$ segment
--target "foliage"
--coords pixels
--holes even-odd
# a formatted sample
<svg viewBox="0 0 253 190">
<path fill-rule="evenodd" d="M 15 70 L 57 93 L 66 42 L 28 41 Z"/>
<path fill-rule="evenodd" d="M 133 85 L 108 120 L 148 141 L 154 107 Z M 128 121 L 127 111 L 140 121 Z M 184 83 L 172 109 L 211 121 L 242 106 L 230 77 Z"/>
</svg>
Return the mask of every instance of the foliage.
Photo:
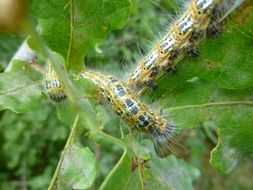
<svg viewBox="0 0 253 190">
<path fill-rule="evenodd" d="M 130 5 L 129 1 L 103 1 L 99 0 L 95 1 L 88 1 L 84 3 L 79 1 L 73 1 L 43 2 L 40 0 L 35 0 L 32 7 L 34 13 L 37 17 L 39 23 L 42 29 L 41 35 L 42 35 L 50 48 L 57 52 L 62 54 L 66 61 L 66 67 L 82 68 L 83 60 L 83 55 L 86 54 L 87 50 L 91 48 L 99 45 L 110 31 L 122 27 L 128 16 Z"/>
<path fill-rule="evenodd" d="M 18 48 L 18 47 L 23 39 L 22 38 L 22 37 L 14 35 L 5 35 L 1 34 L 0 37 L 0 53 L 1 51 L 0 58 L 0 69 L 2 72 L 7 65 L 9 60 L 10 60 L 14 53 Z"/>
<path fill-rule="evenodd" d="M 159 89 L 145 93 L 143 97 L 148 103 L 163 106 L 163 110 L 173 121 L 181 131 L 178 137 L 186 140 L 178 142 L 184 146 L 183 150 L 177 149 L 182 158 L 171 155 L 163 159 L 156 157 L 149 141 L 138 141 L 122 126 L 120 121 L 106 107 L 93 100 L 86 99 L 79 104 L 88 110 L 91 106 L 97 120 L 91 123 L 94 133 L 89 132 L 83 118 L 88 116 L 79 112 L 79 108 L 68 100 L 55 106 L 49 103 L 43 87 L 43 75 L 27 63 L 15 60 L 11 71 L 0 74 L 0 110 L 0 114 L 1 164 L 0 189 L 44 189 L 48 187 L 52 177 L 50 189 L 168 189 L 253 189 L 252 178 L 253 128 L 252 124 L 253 104 L 252 95 L 253 69 L 252 65 L 253 35 L 252 31 L 253 19 L 252 1 L 248 0 L 242 6 L 224 25 L 224 30 L 221 35 L 208 38 L 199 46 L 200 54 L 197 58 L 187 57 L 178 64 L 175 73 L 165 75 L 158 80 Z M 175 7 L 179 9 L 174 1 L 136 1 L 120 0 L 106 1 L 96 0 L 83 3 L 76 1 L 48 1 L 34 0 L 31 4 L 31 11 L 38 22 L 43 40 L 50 49 L 62 55 L 68 70 L 79 70 L 82 66 L 82 61 L 85 56 L 86 67 L 94 67 L 122 78 L 122 73 L 126 71 L 142 52 L 150 48 L 150 41 L 154 40 L 155 30 L 163 31 L 169 20 L 167 10 L 174 15 Z M 13 47 L 13 40 L 8 36 L 0 36 L 5 42 L 0 48 L 6 50 L 0 58 L 3 68 L 17 49 Z M 78 92 L 87 95 L 93 92 L 93 86 L 87 81 L 77 84 L 73 78 L 70 71 L 69 77 Z M 61 60 L 60 56 L 56 56 L 54 60 Z M 210 155 L 210 165 L 207 164 Z M 142 48 L 140 42 L 145 43 Z M 214 168 L 221 172 L 217 173 Z M 245 163 L 241 164 L 242 159 Z"/>
</svg>

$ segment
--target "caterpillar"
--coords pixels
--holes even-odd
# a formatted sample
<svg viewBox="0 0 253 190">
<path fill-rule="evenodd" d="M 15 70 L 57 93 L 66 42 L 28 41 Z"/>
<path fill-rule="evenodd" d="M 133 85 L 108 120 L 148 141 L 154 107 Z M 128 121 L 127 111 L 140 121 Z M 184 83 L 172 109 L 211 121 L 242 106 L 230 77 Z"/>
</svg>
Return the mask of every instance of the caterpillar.
<svg viewBox="0 0 253 190">
<path fill-rule="evenodd" d="M 85 78 L 93 81 L 97 88 L 99 99 L 105 100 L 122 119 L 128 126 L 132 126 L 136 129 L 151 138 L 155 146 L 155 149 L 158 156 L 163 157 L 167 156 L 170 151 L 170 144 L 172 139 L 172 135 L 175 128 L 172 122 L 168 121 L 161 113 L 157 112 L 152 112 L 150 108 L 145 104 L 141 102 L 137 94 L 128 87 L 124 82 L 113 77 L 109 75 L 102 74 L 98 72 L 90 71 L 82 71 L 79 75 L 80 78 Z"/>
<path fill-rule="evenodd" d="M 197 55 L 195 47 L 208 31 L 214 32 L 218 31 L 218 25 L 235 6 L 238 0 L 192 0 L 186 10 L 178 20 L 174 22 L 166 36 L 158 43 L 155 46 L 150 53 L 143 58 L 137 68 L 128 78 L 126 83 L 111 76 L 92 71 L 84 71 L 79 74 L 80 78 L 87 78 L 93 81 L 97 87 L 100 99 L 105 99 L 128 126 L 133 126 L 138 130 L 152 138 L 158 156 L 163 157 L 169 154 L 170 150 L 170 144 L 172 140 L 172 135 L 175 128 L 172 122 L 168 121 L 161 113 L 156 112 L 152 112 L 148 106 L 141 102 L 137 94 L 138 90 L 146 86 L 155 88 L 154 80 L 164 72 L 173 70 L 175 65 L 187 54 Z M 55 102 L 60 102 L 66 98 L 61 84 L 57 77 L 57 73 L 53 70 L 52 65 L 48 65 L 46 71 L 46 86 L 50 99 Z"/>
<path fill-rule="evenodd" d="M 122 119 L 128 126 L 133 126 L 139 131 L 141 131 L 149 137 L 150 137 L 154 144 L 155 150 L 158 156 L 163 157 L 167 156 L 171 152 L 170 145 L 175 128 L 172 122 L 169 122 L 161 113 L 157 112 L 153 112 L 147 105 L 140 101 L 138 95 L 127 86 L 124 82 L 117 79 L 109 75 L 102 74 L 98 72 L 92 71 L 82 71 L 78 76 L 81 78 L 86 78 L 94 82 L 96 86 L 97 90 L 98 98 L 107 102 L 112 108 Z M 51 64 L 46 65 L 46 75 L 45 79 L 46 87 L 49 97 L 52 101 L 57 103 L 62 101 L 67 98 L 63 90 L 63 88 Z"/>
<path fill-rule="evenodd" d="M 150 53 L 141 60 L 135 70 L 127 79 L 127 85 L 134 90 L 140 90 L 146 86 L 153 88 L 156 88 L 155 79 L 164 73 L 164 71 L 173 71 L 176 63 L 180 61 L 186 52 L 193 55 L 197 54 L 195 47 L 199 40 L 206 32 L 208 28 L 213 31 L 216 31 L 218 23 L 234 8 L 240 4 L 243 0 L 192 0 L 188 6 L 184 14 L 170 27 L 169 31 L 161 41 L 157 43 Z M 52 70 L 52 66 L 48 66 L 46 70 L 46 88 L 49 94 L 50 99 L 54 102 L 59 102 L 67 98 L 63 91 L 62 86 L 56 76 L 56 72 Z"/>
<path fill-rule="evenodd" d="M 63 93 L 63 88 L 58 78 L 58 77 L 51 64 L 47 64 L 46 68 L 45 77 L 45 87 L 49 96 L 50 100 L 53 102 L 58 102 L 62 101 L 66 99 L 66 96 L 64 92 Z M 31 49 L 27 43 L 27 38 L 22 44 L 18 50 L 13 57 L 12 60 L 20 60 L 24 61 L 28 63 L 35 69 L 39 71 L 43 70 L 42 69 L 38 64 L 38 53 Z M 10 62 L 5 70 L 5 71 L 9 71 L 10 70 L 12 66 L 11 62 Z"/>
<path fill-rule="evenodd" d="M 155 80 L 160 76 L 167 71 L 172 72 L 176 64 L 187 54 L 193 55 L 197 55 L 198 53 L 196 49 L 196 46 L 204 36 L 208 33 L 216 33 L 220 31 L 219 26 L 220 22 L 234 9 L 241 3 L 244 1 L 242 0 L 192 0 L 187 7 L 185 12 L 170 26 L 169 31 L 154 47 L 144 58 L 139 61 L 135 70 L 128 76 L 127 81 L 128 86 L 133 89 L 138 91 L 142 91 L 145 87 L 156 88 Z"/>
<path fill-rule="evenodd" d="M 57 103 L 62 101 L 66 99 L 66 96 L 64 92 L 63 87 L 58 78 L 57 74 L 53 68 L 54 67 L 50 64 L 47 64 L 46 68 L 45 81 L 45 86 L 50 99 L 52 102 L 56 102 Z"/>
</svg>

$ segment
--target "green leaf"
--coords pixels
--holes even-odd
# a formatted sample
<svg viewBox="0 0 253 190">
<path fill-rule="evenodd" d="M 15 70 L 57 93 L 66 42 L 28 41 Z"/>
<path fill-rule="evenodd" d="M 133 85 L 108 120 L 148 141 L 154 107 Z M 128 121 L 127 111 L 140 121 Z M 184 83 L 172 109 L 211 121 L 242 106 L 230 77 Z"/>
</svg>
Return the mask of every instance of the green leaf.
<svg viewBox="0 0 253 190">
<path fill-rule="evenodd" d="M 57 116 L 61 122 L 62 122 L 68 125 L 68 126 L 72 126 L 70 125 L 73 124 L 74 121 L 77 113 L 77 110 L 76 110 L 68 99 L 64 100 L 64 102 L 61 102 L 56 104 Z"/>
<path fill-rule="evenodd" d="M 132 135 L 128 135 L 128 136 L 124 138 L 124 139 L 129 150 L 130 151 L 131 151 L 133 155 L 134 155 L 141 161 L 146 161 L 150 160 L 150 149 L 149 149 L 146 147 L 141 145 L 139 141 L 134 137 Z"/>
<path fill-rule="evenodd" d="M 14 54 L 16 50 L 17 50 L 19 45 L 21 44 L 23 39 L 19 36 L 11 35 L 5 35 L 1 34 L 0 37 L 0 53 L 1 51 L 0 58 L 0 65 L 4 67 L 6 67 L 8 63 L 11 59 L 11 58 Z"/>
<path fill-rule="evenodd" d="M 9 109 L 15 112 L 21 113 L 26 112 L 33 109 L 39 105 L 39 100 L 41 97 L 41 93 L 43 89 L 41 82 L 42 74 L 32 68 L 25 62 L 14 60 L 15 64 L 10 72 L 2 73 L 0 75 L 0 108 L 1 110 L 5 109 Z"/>
<path fill-rule="evenodd" d="M 102 185 L 101 184 L 100 190 L 110 189 L 111 190 L 125 189 L 126 190 L 141 190 L 143 189 L 148 190 L 157 189 L 161 190 L 176 189 L 193 189 L 192 185 L 192 181 L 196 179 L 200 174 L 198 170 L 192 166 L 182 160 L 176 158 L 172 156 L 162 159 L 155 156 L 150 160 L 150 156 L 148 153 L 147 148 L 139 145 L 137 146 L 135 139 L 130 146 L 131 140 L 128 136 L 127 141 L 128 147 L 134 148 L 125 150 L 122 156 L 116 165 L 106 178 Z M 132 152 L 133 149 L 134 155 Z M 115 180 L 117 181 L 115 184 Z"/>
<path fill-rule="evenodd" d="M 253 124 L 252 126 L 253 121 L 252 117 L 253 111 L 253 103 L 251 108 L 240 107 L 228 110 L 225 112 L 223 112 L 223 119 L 217 119 L 217 123 L 220 127 L 219 134 L 219 142 L 215 149 L 211 152 L 211 159 L 210 161 L 212 165 L 220 171 L 227 173 L 231 172 L 245 156 L 253 154 Z M 220 110 L 221 115 L 222 110 Z"/>
<path fill-rule="evenodd" d="M 193 184 L 191 183 L 195 180 L 200 176 L 200 172 L 195 168 L 182 160 L 177 158 L 173 156 L 166 157 L 168 158 L 161 159 L 157 157 L 153 157 L 148 163 L 141 165 L 134 171 L 132 173 L 129 179 L 127 179 L 127 186 L 123 189 L 130 190 L 143 190 L 141 189 L 150 190 L 157 189 L 161 190 L 184 189 L 193 189 Z"/>
<path fill-rule="evenodd" d="M 86 189 L 90 187 L 93 183 L 96 177 L 97 171 L 97 161 L 95 156 L 88 147 L 83 147 L 77 142 L 77 138 L 79 126 L 78 124 L 79 120 L 79 114 L 77 114 L 74 122 L 72 126 L 70 134 L 61 156 L 59 162 L 48 189 L 53 190 L 59 189 L 63 190 L 82 189 Z"/>
<path fill-rule="evenodd" d="M 212 152 L 211 164 L 219 170 L 227 173 L 228 172 L 235 168 L 235 167 L 243 157 L 253 153 L 253 129 L 252 124 L 253 120 L 251 116 L 253 113 L 253 102 L 252 97 L 253 89 L 239 90 L 229 90 L 220 88 L 205 81 L 197 80 L 193 82 L 189 82 L 166 97 L 168 104 L 164 107 L 169 107 L 164 111 L 168 112 L 171 117 L 178 128 L 193 128 L 203 121 L 212 121 L 216 126 L 220 128 L 220 135 L 218 147 Z"/>
<path fill-rule="evenodd" d="M 222 34 L 218 36 L 209 37 L 199 46 L 200 54 L 198 57 L 194 58 L 187 57 L 178 64 L 176 68 L 176 72 L 171 75 L 167 74 L 159 80 L 159 89 L 149 95 L 158 99 L 159 105 L 163 105 L 171 120 L 173 120 L 178 128 L 194 128 L 204 122 L 209 121 L 215 124 L 219 129 L 219 140 L 218 145 L 213 151 L 211 157 L 211 164 L 220 171 L 227 173 L 233 170 L 244 157 L 253 153 L 253 132 L 251 115 L 253 114 L 252 94 L 253 78 L 253 66 L 252 62 L 253 58 L 253 34 L 252 30 L 253 24 L 253 14 L 252 0 L 249 0 L 240 7 L 237 12 L 233 13 L 224 26 L 224 30 Z"/>
<path fill-rule="evenodd" d="M 42 36 L 52 50 L 61 54 L 65 59 L 67 68 L 80 69 L 83 67 L 83 58 L 89 49 L 101 44 L 110 31 L 123 27 L 128 17 L 131 5 L 130 0 L 122 0 L 118 1 L 114 0 L 110 1 L 95 0 L 85 1 L 68 0 L 56 1 L 49 1 L 35 0 L 32 6 L 32 9 L 38 20 L 40 27 Z"/>
<path fill-rule="evenodd" d="M 131 159 L 126 149 L 125 150 L 122 156 L 116 165 L 110 173 L 109 173 L 99 189 L 102 190 L 113 190 L 124 189 L 127 183 L 127 179 L 131 176 Z"/>
<path fill-rule="evenodd" d="M 180 85 L 185 81 L 193 77 L 198 77 L 214 83 L 221 87 L 229 89 L 239 89 L 248 88 L 253 86 L 253 35 L 253 13 L 252 0 L 248 0 L 234 13 L 228 18 L 226 23 L 223 26 L 223 31 L 220 35 L 214 36 L 209 36 L 202 42 L 198 48 L 200 52 L 199 56 L 195 58 L 187 57 L 180 62 L 176 67 L 176 71 L 177 75 L 172 77 L 168 74 L 160 79 L 160 85 L 164 88 L 174 88 Z"/>
<path fill-rule="evenodd" d="M 249 1 L 241 7 L 238 10 L 224 27 L 224 32 L 220 36 L 211 38 L 204 43 L 200 46 L 201 52 L 200 56 L 197 62 L 192 60 L 191 62 L 195 65 L 199 63 L 200 66 L 198 76 L 214 83 L 221 87 L 231 89 L 239 89 L 251 87 L 253 86 L 253 54 L 250 52 L 253 52 L 253 30 L 252 32 L 253 24 L 253 13 L 252 2 Z"/>
<path fill-rule="evenodd" d="M 151 160 L 150 167 L 150 169 L 152 173 L 152 179 L 156 180 L 159 185 L 156 189 L 170 189 L 168 188 L 177 189 L 194 189 L 192 184 L 193 180 L 195 180 L 200 176 L 200 172 L 195 168 L 189 164 L 182 160 L 177 158 L 173 155 L 169 156 L 169 157 L 162 159 L 155 157 Z M 148 179 L 148 184 L 152 183 L 152 180 L 150 183 Z M 150 190 L 152 189 L 151 187 Z"/>
<path fill-rule="evenodd" d="M 76 145 L 73 145 L 69 146 L 65 153 L 57 179 L 56 186 L 54 189 L 68 190 L 77 189 L 86 189 L 91 186 L 94 180 L 95 180 L 97 165 L 95 156 L 87 147 L 85 148 L 80 147 Z"/>
</svg>

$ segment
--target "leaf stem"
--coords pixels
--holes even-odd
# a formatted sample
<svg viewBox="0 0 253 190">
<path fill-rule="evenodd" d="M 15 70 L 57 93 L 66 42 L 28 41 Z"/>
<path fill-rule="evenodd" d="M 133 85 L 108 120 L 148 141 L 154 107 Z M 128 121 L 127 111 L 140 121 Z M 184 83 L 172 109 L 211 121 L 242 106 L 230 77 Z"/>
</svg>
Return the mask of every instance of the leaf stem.
<svg viewBox="0 0 253 190">
<path fill-rule="evenodd" d="M 127 155 L 127 151 L 126 148 L 125 148 L 123 153 L 120 159 L 114 167 L 106 177 L 105 180 L 104 180 L 99 188 L 99 190 L 104 190 L 106 185 L 108 181 L 109 180 L 110 180 L 113 175 L 123 161 Z"/>
<path fill-rule="evenodd" d="M 75 140 L 75 138 L 78 124 L 77 126 L 77 124 L 79 120 L 79 115 L 78 113 L 75 119 L 72 127 L 71 130 L 70 134 L 63 150 L 61 154 L 61 156 L 56 169 L 52 179 L 49 186 L 48 190 L 53 190 L 55 186 L 56 181 L 60 171 L 61 165 L 63 161 L 64 155 L 65 157 L 66 152 L 74 142 Z"/>
<path fill-rule="evenodd" d="M 247 106 L 253 106 L 253 101 L 232 101 L 228 102 L 215 102 L 202 104 L 190 105 L 181 106 L 173 107 L 165 109 L 165 112 L 173 111 L 178 110 L 187 109 L 202 108 L 218 106 L 238 106 L 242 105 Z"/>
<path fill-rule="evenodd" d="M 126 146 L 123 141 L 120 140 L 112 136 L 107 134 L 102 131 L 99 131 L 98 133 L 103 139 L 109 141 L 107 142 L 112 142 L 119 145 L 124 151 L 126 148 Z"/>
</svg>

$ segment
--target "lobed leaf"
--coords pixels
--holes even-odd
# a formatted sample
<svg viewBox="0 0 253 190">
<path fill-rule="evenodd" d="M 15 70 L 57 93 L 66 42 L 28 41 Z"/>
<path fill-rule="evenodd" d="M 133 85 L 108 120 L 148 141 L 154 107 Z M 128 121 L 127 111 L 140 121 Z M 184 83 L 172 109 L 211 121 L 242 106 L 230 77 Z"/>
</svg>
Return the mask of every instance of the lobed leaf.
<svg viewBox="0 0 253 190">
<path fill-rule="evenodd" d="M 140 159 L 146 157 L 146 147 L 138 146 L 139 153 L 145 153 L 140 157 L 130 157 L 130 151 L 125 151 L 120 160 L 107 177 L 100 188 L 102 190 L 108 189 L 113 190 L 123 189 L 128 190 L 139 190 L 143 189 L 148 190 L 157 189 L 161 190 L 176 189 L 193 189 L 192 182 L 198 178 L 200 174 L 198 170 L 189 164 L 180 159 L 178 159 L 172 155 L 166 158 L 161 159 L 156 156 L 149 161 Z"/>
<path fill-rule="evenodd" d="M 40 27 L 42 36 L 51 49 L 61 54 L 65 59 L 67 68 L 76 69 L 80 70 L 83 66 L 83 60 L 84 56 L 90 48 L 96 47 L 101 44 L 111 30 L 122 28 L 128 17 L 131 5 L 130 0 L 115 0 L 109 1 L 97 0 L 79 1 L 73 0 L 49 1 L 35 0 L 32 6 L 32 9 L 38 20 Z"/>
<path fill-rule="evenodd" d="M 182 87 L 175 90 L 165 98 L 168 103 L 164 106 L 169 108 L 165 109 L 173 119 L 178 128 L 194 128 L 204 121 L 209 121 L 215 124 L 219 129 L 219 134 L 220 136 L 218 146 L 212 153 L 211 164 L 219 170 L 227 173 L 228 172 L 235 168 L 235 167 L 243 157 L 253 153 L 253 127 L 252 123 L 253 121 L 251 116 L 253 113 L 253 101 L 252 97 L 253 89 L 239 90 L 229 90 L 218 87 L 205 81 L 198 80 L 196 81 L 187 83 Z"/>
<path fill-rule="evenodd" d="M 253 140 L 253 128 L 251 116 L 253 113 L 252 95 L 253 73 L 252 55 L 253 47 L 253 35 L 252 31 L 253 21 L 253 13 L 252 0 L 248 0 L 234 13 L 224 26 L 224 32 L 220 35 L 207 38 L 199 47 L 200 55 L 196 58 L 187 58 L 181 61 L 177 66 L 177 71 L 173 74 L 162 77 L 159 81 L 159 89 L 153 92 L 151 96 L 158 100 L 158 104 L 163 106 L 170 117 L 179 128 L 194 128 L 206 121 L 214 123 L 219 129 L 219 141 L 217 147 L 212 151 L 211 158 L 211 164 L 220 171 L 227 173 L 233 170 L 244 157 L 253 153 Z"/>
</svg>

